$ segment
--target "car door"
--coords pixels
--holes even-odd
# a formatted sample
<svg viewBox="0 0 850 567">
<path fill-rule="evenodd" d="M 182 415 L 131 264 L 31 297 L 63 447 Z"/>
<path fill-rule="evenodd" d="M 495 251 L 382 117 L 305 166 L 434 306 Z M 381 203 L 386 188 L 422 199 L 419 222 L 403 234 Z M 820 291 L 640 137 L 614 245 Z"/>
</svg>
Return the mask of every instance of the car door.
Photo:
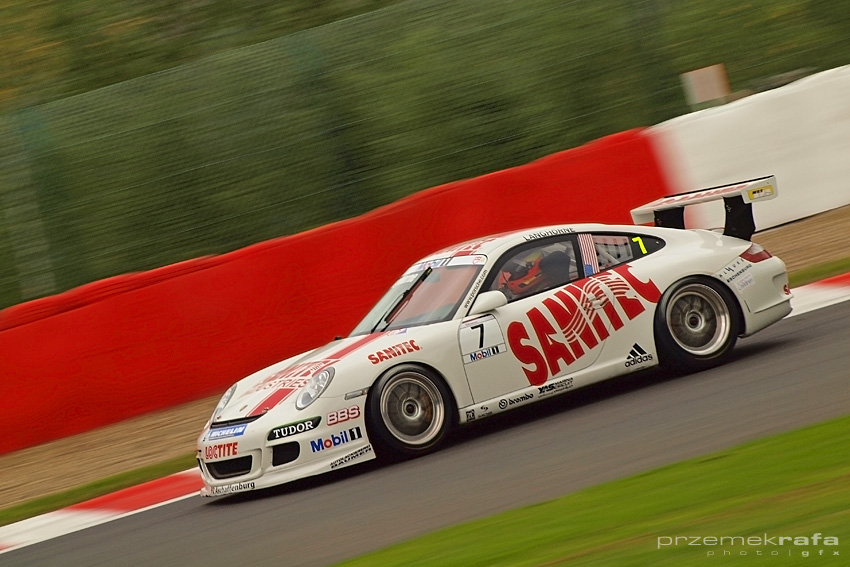
<svg viewBox="0 0 850 567">
<path fill-rule="evenodd" d="M 488 313 L 467 317 L 461 322 L 458 339 L 471 392 L 475 402 L 491 399 L 534 385 L 540 387 L 548 381 L 572 374 L 591 365 L 600 354 L 599 344 L 607 335 L 605 320 L 596 312 L 606 307 L 594 294 L 595 288 L 572 284 L 584 278 L 584 267 L 579 260 L 577 235 L 560 235 L 523 244 L 508 251 L 494 264 L 494 268 L 482 287 L 482 291 L 501 290 L 508 299 L 508 304 Z"/>
</svg>

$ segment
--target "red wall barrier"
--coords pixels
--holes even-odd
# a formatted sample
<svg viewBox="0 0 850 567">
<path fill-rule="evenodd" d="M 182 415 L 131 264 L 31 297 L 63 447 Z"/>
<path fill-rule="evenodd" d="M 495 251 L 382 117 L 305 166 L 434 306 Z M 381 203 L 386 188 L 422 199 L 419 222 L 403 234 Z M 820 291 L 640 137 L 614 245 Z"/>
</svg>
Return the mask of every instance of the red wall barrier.
<svg viewBox="0 0 850 567">
<path fill-rule="evenodd" d="M 348 333 L 380 295 L 411 262 L 435 250 L 468 239 L 518 228 L 569 222 L 630 223 L 629 210 L 669 192 L 647 136 L 641 130 L 622 133 L 541 159 L 531 164 L 426 190 L 367 214 L 296 235 L 265 242 L 225 255 L 198 259 L 148 272 L 107 279 L 49 298 L 26 303 L 0 312 L 0 380 L 7 406 L 0 414 L 0 454 L 221 392 L 235 380 L 272 363 Z"/>
</svg>

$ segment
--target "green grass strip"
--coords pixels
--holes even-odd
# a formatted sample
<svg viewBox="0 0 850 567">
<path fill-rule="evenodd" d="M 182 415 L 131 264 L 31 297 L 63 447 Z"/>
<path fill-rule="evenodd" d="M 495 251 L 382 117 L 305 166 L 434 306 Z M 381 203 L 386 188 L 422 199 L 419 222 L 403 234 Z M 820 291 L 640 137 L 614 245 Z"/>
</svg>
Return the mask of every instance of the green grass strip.
<svg viewBox="0 0 850 567">
<path fill-rule="evenodd" d="M 792 288 L 801 286 L 835 276 L 844 274 L 850 272 L 850 258 L 839 260 L 820 264 L 789 273 L 789 284 Z"/>
<path fill-rule="evenodd" d="M 847 565 L 850 554 L 850 416 L 751 443 L 589 489 L 551 501 L 447 529 L 344 563 L 346 567 L 402 565 L 482 567 L 507 566 L 636 566 L 785 565 Z M 679 545 L 659 545 L 659 538 L 678 537 L 760 537 L 762 545 L 744 545 L 727 541 L 722 545 L 689 545 L 693 540 L 679 540 Z M 812 538 L 815 533 L 838 538 L 839 545 L 795 545 L 790 542 L 776 543 L 781 536 Z"/>
<path fill-rule="evenodd" d="M 31 500 L 0 510 L 0 526 L 12 523 L 79 503 L 126 488 L 134 486 L 192 468 L 197 466 L 195 452 L 183 456 L 135 470 L 115 475 L 65 491 Z"/>
</svg>

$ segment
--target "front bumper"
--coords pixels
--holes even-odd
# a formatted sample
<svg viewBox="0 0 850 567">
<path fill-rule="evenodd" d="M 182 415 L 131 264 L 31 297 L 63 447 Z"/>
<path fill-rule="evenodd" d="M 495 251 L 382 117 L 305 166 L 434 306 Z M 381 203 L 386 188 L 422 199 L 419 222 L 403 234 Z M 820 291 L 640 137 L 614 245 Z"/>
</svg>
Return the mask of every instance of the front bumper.
<svg viewBox="0 0 850 567">
<path fill-rule="evenodd" d="M 341 422 L 332 418 L 333 425 L 328 425 L 330 416 L 338 417 L 341 411 L 334 408 L 342 403 L 339 399 L 319 400 L 310 408 L 296 414 L 291 411 L 277 412 L 273 411 L 247 424 L 207 427 L 199 439 L 197 456 L 203 482 L 201 496 L 220 496 L 274 486 L 374 459 L 375 455 L 368 436 L 360 404 L 356 405 L 358 417 Z"/>
</svg>

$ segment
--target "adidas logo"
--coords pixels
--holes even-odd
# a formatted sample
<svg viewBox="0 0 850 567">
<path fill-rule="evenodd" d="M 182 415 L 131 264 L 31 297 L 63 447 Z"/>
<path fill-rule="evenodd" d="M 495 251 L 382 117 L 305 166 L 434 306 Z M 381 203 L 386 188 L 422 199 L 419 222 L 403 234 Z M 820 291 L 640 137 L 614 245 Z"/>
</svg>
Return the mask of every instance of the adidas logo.
<svg viewBox="0 0 850 567">
<path fill-rule="evenodd" d="M 653 360 L 653 356 L 645 351 L 641 346 L 635 343 L 626 358 L 625 367 L 629 367 Z"/>
</svg>

